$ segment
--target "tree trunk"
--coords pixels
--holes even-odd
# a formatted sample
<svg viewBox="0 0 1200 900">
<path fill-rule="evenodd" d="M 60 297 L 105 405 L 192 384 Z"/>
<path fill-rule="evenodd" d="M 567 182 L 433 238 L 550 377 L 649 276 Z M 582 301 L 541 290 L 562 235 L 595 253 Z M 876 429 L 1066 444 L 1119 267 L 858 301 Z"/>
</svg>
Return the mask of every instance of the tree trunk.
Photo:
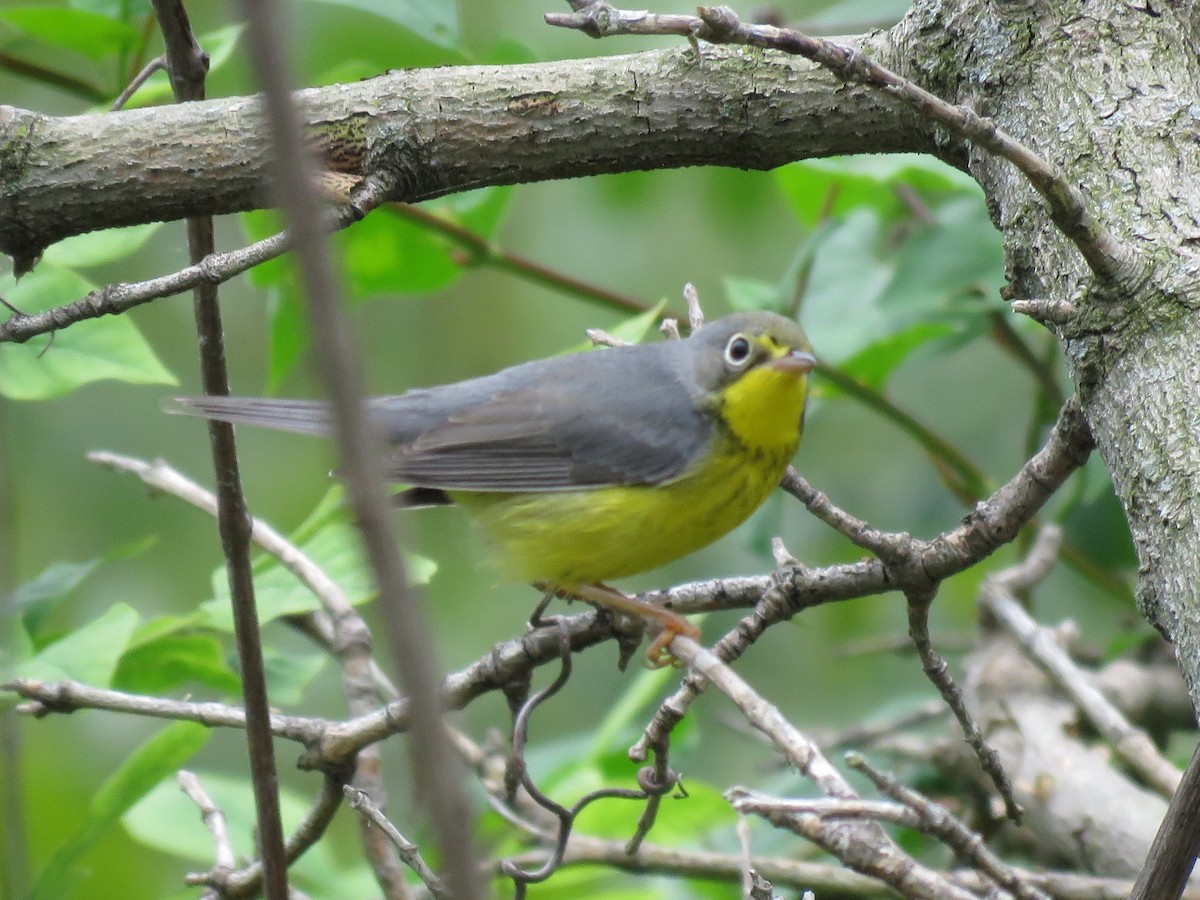
<svg viewBox="0 0 1200 900">
<path fill-rule="evenodd" d="M 971 149 L 967 168 L 984 188 L 995 223 L 1004 236 L 1013 297 L 1073 301 L 1075 314 L 1056 329 L 1101 454 L 1126 512 L 1139 560 L 1139 601 L 1146 617 L 1173 641 L 1196 708 L 1200 708 L 1200 395 L 1200 256 L 1200 197 L 1195 180 L 1200 168 L 1200 53 L 1195 6 L 1190 3 L 1061 2 L 918 4 L 894 32 L 910 64 L 908 74 L 950 101 L 968 104 L 1060 167 L 1083 191 L 1100 223 L 1141 258 L 1145 277 L 1119 291 L 1097 283 L 1074 248 L 1050 222 L 1040 199 L 1010 164 Z"/>
</svg>

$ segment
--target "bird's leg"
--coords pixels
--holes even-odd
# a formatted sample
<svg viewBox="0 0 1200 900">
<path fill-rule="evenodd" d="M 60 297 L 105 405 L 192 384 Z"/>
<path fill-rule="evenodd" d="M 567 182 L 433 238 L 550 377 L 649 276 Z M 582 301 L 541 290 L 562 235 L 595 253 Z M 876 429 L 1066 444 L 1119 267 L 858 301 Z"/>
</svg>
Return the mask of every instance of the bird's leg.
<svg viewBox="0 0 1200 900">
<path fill-rule="evenodd" d="M 544 613 L 549 604 L 558 594 L 557 588 L 540 582 L 533 585 L 544 593 L 529 617 L 528 623 L 531 628 L 537 629 L 554 625 L 559 617 L 542 618 Z"/>
<path fill-rule="evenodd" d="M 700 629 L 676 612 L 629 596 L 606 585 L 600 583 L 573 587 L 568 592 L 580 599 L 595 603 L 626 615 L 650 620 L 660 625 L 661 629 L 647 650 L 648 665 L 653 669 L 676 663 L 675 657 L 670 653 L 669 644 L 676 635 L 683 635 L 695 639 L 700 637 Z"/>
</svg>

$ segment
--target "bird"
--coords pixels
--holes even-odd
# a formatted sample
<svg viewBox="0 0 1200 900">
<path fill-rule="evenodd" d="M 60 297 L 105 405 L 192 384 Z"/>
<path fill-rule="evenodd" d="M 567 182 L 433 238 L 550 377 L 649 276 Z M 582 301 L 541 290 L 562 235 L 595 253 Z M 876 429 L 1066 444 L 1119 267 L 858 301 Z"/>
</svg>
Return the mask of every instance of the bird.
<svg viewBox="0 0 1200 900">
<path fill-rule="evenodd" d="M 589 601 L 661 626 L 646 655 L 651 667 L 672 663 L 669 643 L 677 634 L 697 639 L 700 629 L 676 612 L 627 595 L 606 583 L 656 568 L 706 546 L 739 525 L 768 498 L 795 454 L 803 431 L 809 375 L 817 362 L 804 331 L 792 320 L 765 310 L 735 313 L 695 328 L 687 338 L 593 350 L 523 363 L 486 376 L 366 400 L 368 417 L 384 448 L 387 477 L 409 487 L 398 495 L 401 505 L 459 504 L 481 525 L 502 573 L 559 595 Z M 320 401 L 245 397 L 175 397 L 167 411 L 306 434 L 329 435 L 333 428 L 329 407 Z"/>
</svg>

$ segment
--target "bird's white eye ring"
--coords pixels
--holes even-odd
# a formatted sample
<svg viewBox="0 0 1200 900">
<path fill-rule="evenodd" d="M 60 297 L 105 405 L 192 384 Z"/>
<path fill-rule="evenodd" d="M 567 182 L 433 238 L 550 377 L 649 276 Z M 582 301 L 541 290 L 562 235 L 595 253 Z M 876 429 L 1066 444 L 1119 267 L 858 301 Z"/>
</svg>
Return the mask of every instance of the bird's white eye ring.
<svg viewBox="0 0 1200 900">
<path fill-rule="evenodd" d="M 751 356 L 751 343 L 744 335 L 736 334 L 729 341 L 725 350 L 725 361 L 733 367 L 743 367 Z"/>
</svg>

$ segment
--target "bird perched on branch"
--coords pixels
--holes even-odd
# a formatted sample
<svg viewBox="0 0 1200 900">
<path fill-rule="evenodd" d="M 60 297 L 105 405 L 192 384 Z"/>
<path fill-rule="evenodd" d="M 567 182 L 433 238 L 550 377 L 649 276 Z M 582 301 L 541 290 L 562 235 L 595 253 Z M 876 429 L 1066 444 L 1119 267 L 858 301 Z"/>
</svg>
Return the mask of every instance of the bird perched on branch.
<svg viewBox="0 0 1200 900">
<path fill-rule="evenodd" d="M 661 624 L 662 629 L 648 651 L 652 665 L 670 661 L 668 644 L 677 633 L 696 638 L 699 630 L 676 612 L 624 595 L 603 582 L 650 570 L 709 544 L 744 521 L 769 496 L 795 452 L 802 432 L 808 376 L 815 363 L 806 335 L 796 323 L 767 311 L 731 315 L 698 328 L 687 339 L 599 350 L 529 362 L 487 376 L 368 401 L 369 418 L 386 448 L 388 476 L 413 487 L 400 496 L 412 505 L 458 502 L 481 524 L 506 575 Z M 169 411 L 308 434 L 328 434 L 332 427 L 328 407 L 315 401 L 226 397 L 194 397 L 177 399 Z"/>
</svg>

